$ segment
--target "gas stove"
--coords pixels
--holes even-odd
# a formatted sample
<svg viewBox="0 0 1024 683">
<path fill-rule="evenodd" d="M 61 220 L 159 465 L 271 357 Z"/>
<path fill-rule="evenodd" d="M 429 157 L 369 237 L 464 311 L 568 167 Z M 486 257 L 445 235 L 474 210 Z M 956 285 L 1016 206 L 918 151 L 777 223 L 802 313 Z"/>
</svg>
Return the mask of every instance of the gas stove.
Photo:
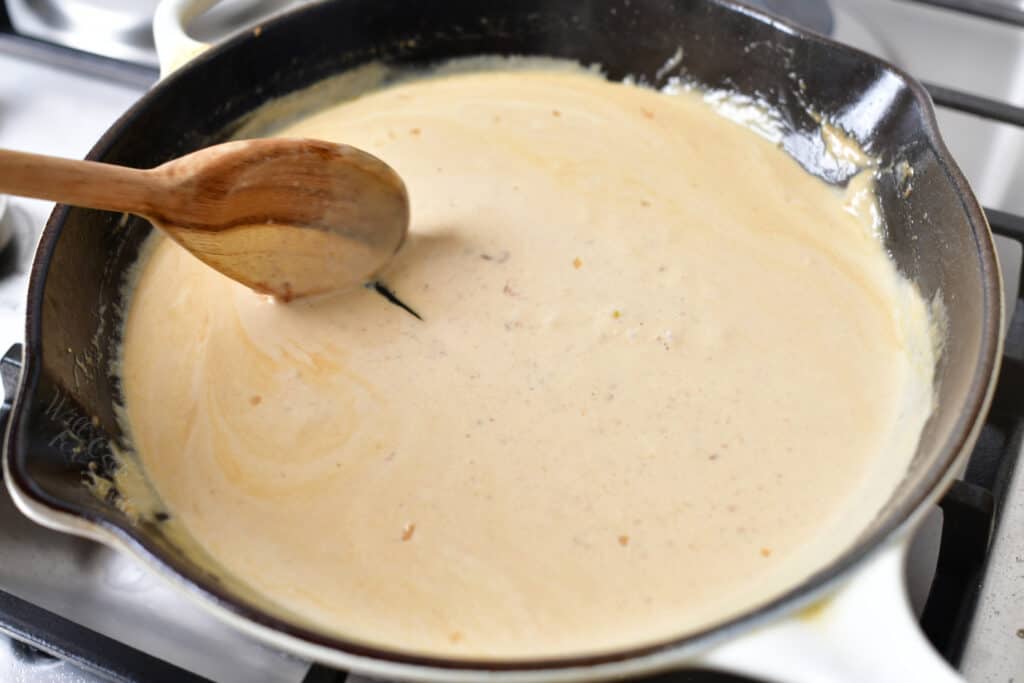
<svg viewBox="0 0 1024 683">
<path fill-rule="evenodd" d="M 1024 24 L 1024 12 L 1014 0 L 746 0 L 889 60 L 925 82 L 938 105 L 943 135 L 986 208 L 997 239 L 1007 301 L 1006 350 L 993 408 L 965 473 L 924 524 L 913 543 L 907 574 L 912 602 L 929 639 L 972 683 L 1024 681 L 1024 467 L 1016 467 L 1024 441 L 1024 299 L 1020 290 L 1024 224 L 1024 170 Z M 21 516 L 0 485 L 0 681 L 273 681 L 357 683 L 358 677 L 305 662 L 262 645 L 215 621 L 127 558 L 98 544 L 45 530 Z M 149 24 L 156 0 L 0 0 L 0 147 L 82 158 L 105 129 L 157 79 Z M 0 351 L 21 341 L 27 275 L 35 242 L 52 206 L 46 202 L 0 196 Z M 215 40 L 299 2 L 284 0 L 224 0 L 192 27 L 197 38 Z M 708 672 L 676 672 L 650 680 L 707 683 L 749 680 Z M 10 378 L 12 363 L 0 361 L 0 376 Z"/>
</svg>

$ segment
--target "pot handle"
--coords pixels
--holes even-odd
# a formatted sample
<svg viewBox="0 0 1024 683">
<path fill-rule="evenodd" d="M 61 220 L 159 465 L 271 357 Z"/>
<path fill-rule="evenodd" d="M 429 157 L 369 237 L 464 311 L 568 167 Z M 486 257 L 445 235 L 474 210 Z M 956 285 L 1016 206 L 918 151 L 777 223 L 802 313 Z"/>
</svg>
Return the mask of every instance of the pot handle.
<svg viewBox="0 0 1024 683">
<path fill-rule="evenodd" d="M 921 631 L 912 612 L 904 581 L 904 567 L 909 540 L 905 539 L 880 550 L 844 585 L 834 594 L 781 621 L 771 623 L 720 645 L 701 656 L 699 663 L 710 668 L 782 683 L 905 683 L 909 681 L 928 681 L 932 683 L 966 683 L 964 679 L 934 650 Z"/>
<path fill-rule="evenodd" d="M 160 76 L 163 78 L 210 47 L 210 45 L 194 39 L 187 34 L 186 27 L 190 21 L 200 15 L 214 5 L 219 0 L 161 0 L 155 11 L 153 27 L 154 40 L 160 68 Z"/>
</svg>

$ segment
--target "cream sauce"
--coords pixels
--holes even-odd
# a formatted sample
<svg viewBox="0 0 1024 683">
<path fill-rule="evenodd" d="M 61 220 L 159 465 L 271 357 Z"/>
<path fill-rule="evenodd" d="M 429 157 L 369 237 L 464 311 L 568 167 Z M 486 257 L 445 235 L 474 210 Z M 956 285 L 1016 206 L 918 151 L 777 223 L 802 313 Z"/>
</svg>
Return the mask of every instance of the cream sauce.
<svg viewBox="0 0 1024 683">
<path fill-rule="evenodd" d="M 177 520 L 222 567 L 285 609 L 336 633 L 368 643 L 417 652 L 470 658 L 562 656 L 642 644 L 680 635 L 737 614 L 791 587 L 847 547 L 879 511 L 905 471 L 930 408 L 933 359 L 925 304 L 912 286 L 898 276 L 879 240 L 868 175 L 857 179 L 849 197 L 808 175 L 770 141 L 719 115 L 696 91 L 667 95 L 581 73 L 529 70 L 454 74 L 402 83 L 326 108 L 279 132 L 351 143 L 388 161 L 408 183 L 413 215 L 410 239 L 381 279 L 424 318 L 420 321 L 367 289 L 280 305 L 231 282 L 165 239 L 153 245 L 127 318 L 122 376 L 130 431 L 148 476 Z"/>
</svg>

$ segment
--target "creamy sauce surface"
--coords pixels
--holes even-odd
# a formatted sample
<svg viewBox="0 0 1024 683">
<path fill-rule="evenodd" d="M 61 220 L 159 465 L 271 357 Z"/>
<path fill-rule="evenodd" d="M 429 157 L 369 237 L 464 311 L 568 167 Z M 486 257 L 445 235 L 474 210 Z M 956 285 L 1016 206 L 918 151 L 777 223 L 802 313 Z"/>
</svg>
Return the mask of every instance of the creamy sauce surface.
<svg viewBox="0 0 1024 683">
<path fill-rule="evenodd" d="M 881 508 L 907 467 L 930 407 L 933 359 L 925 304 L 912 286 L 897 275 L 879 240 L 868 175 L 858 178 L 846 195 L 810 176 L 771 142 L 718 114 L 697 92 L 667 95 L 581 73 L 529 69 L 456 74 L 401 83 L 325 109 L 290 125 L 279 134 L 336 140 L 363 148 L 390 163 L 407 182 L 412 202 L 411 237 L 381 280 L 422 317 L 420 321 L 368 288 L 281 306 L 206 267 L 168 240 L 154 239 L 127 317 L 122 366 L 127 422 L 147 475 L 175 518 L 218 563 L 273 602 L 325 629 L 363 642 L 417 652 L 470 658 L 563 656 L 644 644 L 681 635 L 735 615 L 793 586 L 848 546 Z"/>
</svg>

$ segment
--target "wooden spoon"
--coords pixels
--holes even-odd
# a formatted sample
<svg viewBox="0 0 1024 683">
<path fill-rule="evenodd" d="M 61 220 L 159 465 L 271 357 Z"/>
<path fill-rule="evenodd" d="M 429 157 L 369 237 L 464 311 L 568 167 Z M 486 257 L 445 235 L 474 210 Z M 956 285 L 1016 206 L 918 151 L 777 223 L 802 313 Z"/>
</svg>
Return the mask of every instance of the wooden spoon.
<svg viewBox="0 0 1024 683">
<path fill-rule="evenodd" d="M 147 170 L 0 150 L 0 192 L 46 199 L 84 207 L 132 213 L 144 217 L 207 264 L 240 283 L 286 301 L 364 283 L 382 268 L 403 243 L 409 223 L 409 200 L 402 180 L 389 166 L 372 155 L 349 146 L 310 139 L 259 139 L 218 144 Z"/>
</svg>

